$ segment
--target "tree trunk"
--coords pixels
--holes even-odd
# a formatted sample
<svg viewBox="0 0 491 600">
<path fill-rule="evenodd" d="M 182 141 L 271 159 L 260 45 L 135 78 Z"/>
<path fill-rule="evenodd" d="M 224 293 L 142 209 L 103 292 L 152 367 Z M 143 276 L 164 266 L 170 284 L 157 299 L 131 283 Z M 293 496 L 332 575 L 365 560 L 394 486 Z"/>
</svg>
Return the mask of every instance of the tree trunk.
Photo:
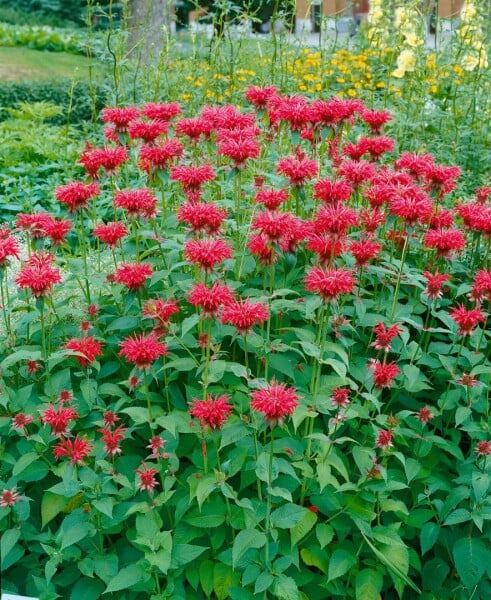
<svg viewBox="0 0 491 600">
<path fill-rule="evenodd" d="M 128 0 L 127 7 L 128 50 L 131 55 L 140 56 L 143 62 L 148 63 L 156 60 L 164 46 L 164 42 L 165 36 L 169 34 L 170 22 L 171 0 Z"/>
</svg>

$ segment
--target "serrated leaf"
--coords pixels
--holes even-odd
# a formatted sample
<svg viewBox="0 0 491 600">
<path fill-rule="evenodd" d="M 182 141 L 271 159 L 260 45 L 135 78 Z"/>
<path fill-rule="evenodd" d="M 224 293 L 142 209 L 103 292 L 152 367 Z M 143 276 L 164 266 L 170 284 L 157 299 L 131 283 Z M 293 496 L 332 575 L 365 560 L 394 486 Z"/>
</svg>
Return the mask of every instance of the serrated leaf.
<svg viewBox="0 0 491 600">
<path fill-rule="evenodd" d="M 278 477 L 279 471 L 277 461 L 273 460 L 271 472 L 271 482 L 269 479 L 269 453 L 263 451 L 259 456 L 256 462 L 256 474 L 259 479 L 269 484 L 271 484 Z"/>
<path fill-rule="evenodd" d="M 12 471 L 13 476 L 17 477 L 22 474 L 25 469 L 39 458 L 38 453 L 28 453 L 23 455 L 16 461 Z"/>
<path fill-rule="evenodd" d="M 258 594 L 263 592 L 269 588 L 274 581 L 274 577 L 271 573 L 267 572 L 262 572 L 257 578 L 255 584 L 254 590 L 254 594 Z"/>
<path fill-rule="evenodd" d="M 4 568 L 4 564 L 7 560 L 8 555 L 14 547 L 20 537 L 20 529 L 8 529 L 2 533 L 0 544 L 0 549 L 1 565 L 2 571 Z"/>
<path fill-rule="evenodd" d="M 178 568 L 194 560 L 198 557 L 209 548 L 202 546 L 187 544 L 175 544 L 172 549 L 171 568 Z"/>
<path fill-rule="evenodd" d="M 299 600 L 300 596 L 299 593 L 298 588 L 295 581 L 292 577 L 286 576 L 282 574 L 275 580 L 274 591 L 275 597 L 281 600 Z"/>
<path fill-rule="evenodd" d="M 329 525 L 324 523 L 321 523 L 316 526 L 316 536 L 321 548 L 322 549 L 328 545 L 332 540 L 334 536 L 334 532 L 333 528 Z"/>
<path fill-rule="evenodd" d="M 267 540 L 265 533 L 259 531 L 255 529 L 246 529 L 239 532 L 234 541 L 232 549 L 232 566 L 235 568 L 240 559 L 248 549 L 253 548 L 259 549 L 265 545 Z"/>
<path fill-rule="evenodd" d="M 342 548 L 338 548 L 332 554 L 329 562 L 328 575 L 328 581 L 331 581 L 342 576 L 349 571 L 356 562 L 356 556 L 352 553 Z"/>
<path fill-rule="evenodd" d="M 93 506 L 102 513 L 109 517 L 111 520 L 113 511 L 113 505 L 112 501 L 110 497 L 103 497 L 105 498 L 98 499 L 93 501 Z"/>
<path fill-rule="evenodd" d="M 300 554 L 303 561 L 307 566 L 313 566 L 317 568 L 325 574 L 327 574 L 328 568 L 328 563 L 327 556 L 326 552 L 315 546 L 309 546 L 311 547 L 301 549 Z"/>
<path fill-rule="evenodd" d="M 205 560 L 200 562 L 199 571 L 199 578 L 201 586 L 206 596 L 209 597 L 213 590 L 213 573 L 214 563 L 210 560 Z"/>
<path fill-rule="evenodd" d="M 297 525 L 307 512 L 311 512 L 307 508 L 290 503 L 287 503 L 275 510 L 271 514 L 271 522 L 272 526 L 282 529 L 292 528 Z"/>
<path fill-rule="evenodd" d="M 73 587 L 70 596 L 70 600 L 95 600 L 99 599 L 104 589 L 104 585 L 102 582 L 95 579 L 90 579 L 86 577 L 83 577 L 78 580 Z"/>
<path fill-rule="evenodd" d="M 46 491 L 43 495 L 41 502 L 41 506 L 42 528 L 43 528 L 64 509 L 67 503 L 67 498 L 63 496 Z"/>
<path fill-rule="evenodd" d="M 440 528 L 438 524 L 430 521 L 426 523 L 422 526 L 420 534 L 421 554 L 423 555 L 433 547 L 437 540 L 440 532 Z"/>
<path fill-rule="evenodd" d="M 223 428 L 220 446 L 220 450 L 225 447 L 231 444 L 234 444 L 241 439 L 245 437 L 249 434 L 249 430 L 245 424 L 241 423 L 236 423 L 227 425 Z"/>
<path fill-rule="evenodd" d="M 452 551 L 458 575 L 466 588 L 470 589 L 478 583 L 484 572 L 489 559 L 489 551 L 480 539 L 469 537 L 464 537 L 456 541 Z"/>
<path fill-rule="evenodd" d="M 313 528 L 317 521 L 317 515 L 313 512 L 307 509 L 307 511 L 298 523 L 290 529 L 291 537 L 291 545 L 294 546 Z"/>
<path fill-rule="evenodd" d="M 455 510 L 448 515 L 443 524 L 446 526 L 453 525 L 466 522 L 471 520 L 471 513 L 465 509 L 461 508 Z"/>
<path fill-rule="evenodd" d="M 142 568 L 139 564 L 131 564 L 120 570 L 109 582 L 104 592 L 104 594 L 110 593 L 130 588 L 143 580 L 144 572 Z"/>
<path fill-rule="evenodd" d="M 364 569 L 358 573 L 355 579 L 355 596 L 356 600 L 379 600 L 383 584 L 383 577 L 379 571 L 368 569 Z"/>
<path fill-rule="evenodd" d="M 213 572 L 213 589 L 218 600 L 225 600 L 229 598 L 229 591 L 231 587 L 239 582 L 240 575 L 234 572 L 231 567 L 222 563 L 216 563 Z"/>
</svg>

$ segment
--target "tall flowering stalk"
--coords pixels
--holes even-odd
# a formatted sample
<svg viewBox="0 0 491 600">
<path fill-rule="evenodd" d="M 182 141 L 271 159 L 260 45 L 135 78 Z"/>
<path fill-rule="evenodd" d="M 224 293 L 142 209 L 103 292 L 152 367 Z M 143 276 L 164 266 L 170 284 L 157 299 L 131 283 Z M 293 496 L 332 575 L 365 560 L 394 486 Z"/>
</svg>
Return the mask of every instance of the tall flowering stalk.
<svg viewBox="0 0 491 600">
<path fill-rule="evenodd" d="M 407 72 L 412 72 L 416 69 L 418 60 L 418 51 L 424 44 L 424 31 L 425 23 L 424 18 L 418 7 L 418 2 L 412 2 L 408 6 L 406 2 L 395 10 L 395 18 L 394 23 L 397 33 L 402 39 L 397 60 L 397 67 L 391 74 L 397 78 L 403 78 Z"/>
<path fill-rule="evenodd" d="M 465 0 L 460 13 L 460 26 L 458 30 L 458 34 L 461 44 L 462 51 L 460 60 L 462 67 L 465 71 L 473 71 L 477 69 L 482 69 L 488 67 L 488 57 L 485 45 L 485 35 L 484 31 L 485 19 L 487 18 L 485 2 L 476 2 L 473 0 Z"/>
<path fill-rule="evenodd" d="M 390 10 L 387 9 L 387 0 L 371 0 L 369 11 L 366 18 L 367 26 L 366 34 L 369 41 L 373 47 L 380 49 L 386 48 L 388 44 L 391 24 L 391 17 Z"/>
</svg>

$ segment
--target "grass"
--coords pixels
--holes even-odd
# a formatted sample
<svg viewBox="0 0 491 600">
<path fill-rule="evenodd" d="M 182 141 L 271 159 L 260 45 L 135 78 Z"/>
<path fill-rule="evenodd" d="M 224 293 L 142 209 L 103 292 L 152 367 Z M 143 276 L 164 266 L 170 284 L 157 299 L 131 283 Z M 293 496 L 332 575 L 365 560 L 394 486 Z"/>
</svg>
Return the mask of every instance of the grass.
<svg viewBox="0 0 491 600">
<path fill-rule="evenodd" d="M 76 78 L 82 79 L 88 76 L 90 60 L 83 56 L 78 56 L 60 52 L 46 52 L 20 47 L 0 47 L 0 80 L 15 81 L 30 79 Z"/>
</svg>

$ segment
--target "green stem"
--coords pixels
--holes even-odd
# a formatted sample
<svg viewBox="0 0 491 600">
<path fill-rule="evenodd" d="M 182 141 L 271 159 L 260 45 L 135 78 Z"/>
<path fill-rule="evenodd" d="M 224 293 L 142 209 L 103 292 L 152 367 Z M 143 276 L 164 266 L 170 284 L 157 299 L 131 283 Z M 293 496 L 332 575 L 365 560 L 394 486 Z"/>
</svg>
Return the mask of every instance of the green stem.
<svg viewBox="0 0 491 600">
<path fill-rule="evenodd" d="M 399 291 L 406 254 L 408 248 L 410 233 L 409 229 L 406 235 L 402 252 L 400 266 L 397 277 L 396 284 L 389 322 L 392 323 L 395 315 L 398 298 Z"/>
<path fill-rule="evenodd" d="M 269 549 L 271 526 L 271 507 L 272 503 L 271 499 L 272 477 L 273 468 L 274 450 L 274 425 L 271 430 L 270 448 L 268 470 L 268 478 L 267 501 L 267 508 L 265 530 L 267 538 L 265 548 L 265 563 L 268 568 L 270 566 Z"/>
<path fill-rule="evenodd" d="M 86 239 L 86 234 L 85 229 L 83 212 L 81 210 L 79 213 L 79 230 L 78 237 L 79 237 L 83 263 L 84 267 L 85 285 L 85 291 L 86 299 L 88 304 L 92 304 L 90 290 L 87 256 Z"/>
</svg>

